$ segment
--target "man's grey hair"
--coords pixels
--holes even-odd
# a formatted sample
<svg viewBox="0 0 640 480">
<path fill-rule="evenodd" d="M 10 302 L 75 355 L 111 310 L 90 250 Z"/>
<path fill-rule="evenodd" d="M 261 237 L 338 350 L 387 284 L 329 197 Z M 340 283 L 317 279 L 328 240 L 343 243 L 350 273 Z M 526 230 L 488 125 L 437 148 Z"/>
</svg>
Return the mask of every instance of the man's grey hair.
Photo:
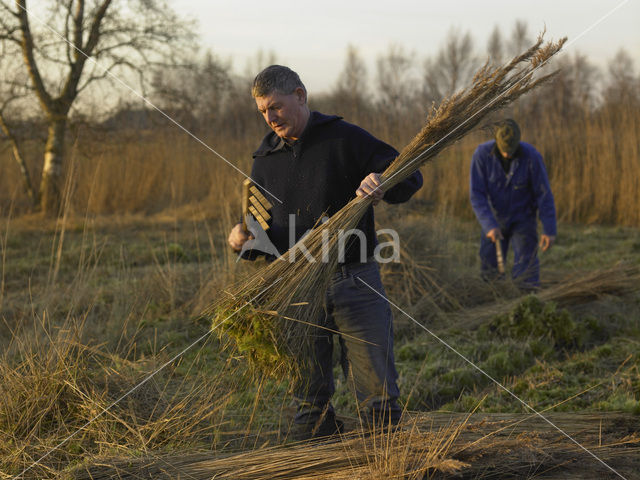
<svg viewBox="0 0 640 480">
<path fill-rule="evenodd" d="M 292 94 L 297 88 L 302 88 L 306 95 L 307 91 L 298 74 L 286 66 L 276 65 L 271 65 L 263 70 L 255 77 L 251 91 L 253 98 L 262 97 L 274 93 L 278 93 L 284 95 Z"/>
</svg>

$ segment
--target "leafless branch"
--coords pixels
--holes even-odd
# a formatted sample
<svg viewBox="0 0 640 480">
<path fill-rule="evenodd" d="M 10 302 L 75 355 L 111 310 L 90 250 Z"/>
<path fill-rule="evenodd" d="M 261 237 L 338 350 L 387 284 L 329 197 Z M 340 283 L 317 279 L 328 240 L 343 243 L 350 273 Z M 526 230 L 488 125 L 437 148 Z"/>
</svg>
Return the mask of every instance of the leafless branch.
<svg viewBox="0 0 640 480">
<path fill-rule="evenodd" d="M 108 67 L 103 69 L 102 73 L 98 74 L 90 74 L 78 88 L 78 93 L 82 92 L 89 86 L 96 81 L 102 80 L 108 78 L 112 72 L 114 68 L 121 66 L 125 66 L 131 70 L 136 72 L 140 75 L 143 73 L 141 68 L 133 63 L 129 61 L 124 58 L 119 58 L 111 63 Z"/>
<path fill-rule="evenodd" d="M 68 64 L 72 64 L 72 58 L 71 53 L 72 47 L 71 42 L 68 41 L 70 36 L 70 27 L 71 13 L 73 0 L 68 0 L 66 7 L 65 23 L 65 27 L 64 38 L 67 40 L 66 45 L 66 55 Z"/>
<path fill-rule="evenodd" d="M 4 1 L 5 0 L 0 0 L 0 40 L 6 40 L 11 41 L 15 43 L 19 43 L 19 38 L 15 34 L 19 32 L 19 27 L 18 23 L 10 22 L 12 16 L 15 22 L 16 17 L 15 13 L 11 9 Z"/>
<path fill-rule="evenodd" d="M 83 30 L 84 8 L 85 3 L 84 0 L 77 0 L 76 10 L 73 19 L 73 43 L 74 47 L 73 56 L 75 62 L 78 62 L 82 54 L 83 44 Z M 71 14 L 71 8 L 69 8 L 69 14 Z"/>
<path fill-rule="evenodd" d="M 15 0 L 18 7 L 18 15 L 20 22 L 20 29 L 22 33 L 22 51 L 29 75 L 34 86 L 36 92 L 39 99 L 46 109 L 50 111 L 52 108 L 52 99 L 46 89 L 37 64 L 34 54 L 34 45 L 27 10 L 26 0 Z"/>
<path fill-rule="evenodd" d="M 33 188 L 27 166 L 23 156 L 22 156 L 17 139 L 7 122 L 4 113 L 9 104 L 19 99 L 21 97 L 16 96 L 6 99 L 0 109 L 0 129 L 6 137 L 13 151 L 13 154 L 15 159 L 19 165 L 21 172 L 25 190 L 33 205 L 35 206 L 37 202 L 37 196 Z"/>
</svg>

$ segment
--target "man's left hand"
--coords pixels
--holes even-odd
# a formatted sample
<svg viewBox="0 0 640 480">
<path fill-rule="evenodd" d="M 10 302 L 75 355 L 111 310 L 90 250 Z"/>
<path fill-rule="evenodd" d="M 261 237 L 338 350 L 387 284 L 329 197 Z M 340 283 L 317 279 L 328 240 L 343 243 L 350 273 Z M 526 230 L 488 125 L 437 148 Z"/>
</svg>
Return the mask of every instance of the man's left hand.
<svg viewBox="0 0 640 480">
<path fill-rule="evenodd" d="M 365 177 L 362 181 L 359 187 L 356 191 L 356 195 L 360 197 L 365 197 L 370 196 L 373 200 L 373 205 L 376 205 L 383 198 L 384 194 L 384 190 L 379 186 L 381 185 L 380 174 L 376 173 L 372 173 Z"/>
<path fill-rule="evenodd" d="M 543 252 L 547 251 L 554 243 L 556 237 L 552 235 L 548 235 L 542 234 L 540 240 L 539 246 Z"/>
</svg>

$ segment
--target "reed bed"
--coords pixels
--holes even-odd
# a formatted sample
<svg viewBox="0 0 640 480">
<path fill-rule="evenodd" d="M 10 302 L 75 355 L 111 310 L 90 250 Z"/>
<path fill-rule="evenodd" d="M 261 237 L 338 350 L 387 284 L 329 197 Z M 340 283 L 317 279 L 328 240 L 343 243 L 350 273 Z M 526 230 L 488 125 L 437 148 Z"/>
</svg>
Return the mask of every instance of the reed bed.
<svg viewBox="0 0 640 480">
<path fill-rule="evenodd" d="M 326 288 L 338 262 L 338 251 L 341 233 L 354 228 L 372 203 L 370 198 L 356 197 L 326 222 L 318 226 L 283 255 L 243 282 L 230 289 L 226 298 L 209 307 L 205 313 L 211 317 L 214 325 L 222 323 L 217 330 L 223 336 L 227 334 L 260 374 L 279 377 L 285 370 L 294 381 L 309 358 L 308 332 L 321 316 Z M 382 187 L 388 189 L 410 176 L 421 166 L 434 158 L 447 147 L 462 138 L 491 113 L 502 108 L 551 78 L 553 74 L 534 76 L 535 72 L 560 50 L 566 39 L 555 42 L 544 43 L 541 35 L 535 45 L 503 66 L 493 67 L 487 64 L 477 72 L 470 87 L 453 95 L 431 110 L 424 127 L 381 175 Z M 272 355 L 260 355 L 260 341 L 254 343 L 253 338 L 268 338 L 273 342 Z M 249 309 L 253 312 L 263 312 L 263 316 L 246 313 Z M 306 248 L 310 255 L 302 254 L 301 245 Z"/>
</svg>

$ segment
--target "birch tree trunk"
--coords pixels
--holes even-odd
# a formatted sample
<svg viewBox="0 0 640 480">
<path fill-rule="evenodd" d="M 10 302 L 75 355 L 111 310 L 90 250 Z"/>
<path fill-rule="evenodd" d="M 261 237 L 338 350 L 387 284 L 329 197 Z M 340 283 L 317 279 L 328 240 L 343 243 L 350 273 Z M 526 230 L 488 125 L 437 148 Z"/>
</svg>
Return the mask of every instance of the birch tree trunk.
<svg viewBox="0 0 640 480">
<path fill-rule="evenodd" d="M 43 213 L 51 216 L 55 216 L 61 213 L 59 210 L 62 203 L 63 170 L 64 146 L 65 135 L 67 123 L 67 118 L 63 117 L 51 119 L 48 129 L 48 135 L 45 149 L 44 162 L 40 186 L 40 206 Z"/>
</svg>

